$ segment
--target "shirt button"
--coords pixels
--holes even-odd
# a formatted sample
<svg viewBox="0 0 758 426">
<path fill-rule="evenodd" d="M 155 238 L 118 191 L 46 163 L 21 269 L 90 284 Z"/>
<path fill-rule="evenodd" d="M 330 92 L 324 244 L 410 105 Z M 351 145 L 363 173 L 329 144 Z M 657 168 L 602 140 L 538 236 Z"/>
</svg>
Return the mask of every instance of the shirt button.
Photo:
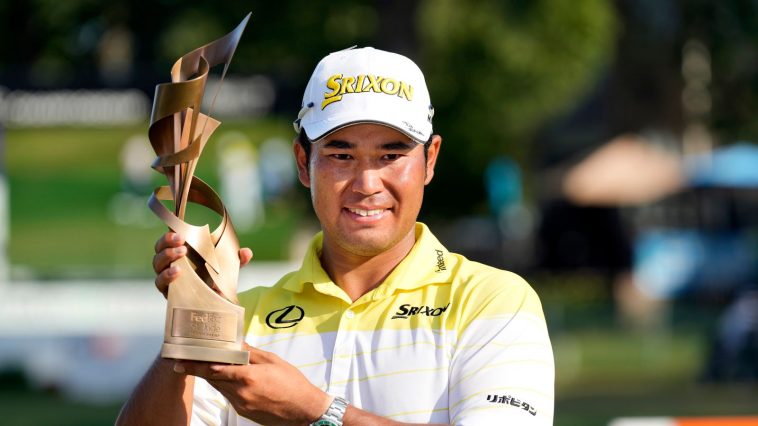
<svg viewBox="0 0 758 426">
<path fill-rule="evenodd" d="M 354 318 L 355 314 L 354 311 L 350 310 L 346 310 L 344 314 L 346 318 L 350 319 Z"/>
</svg>

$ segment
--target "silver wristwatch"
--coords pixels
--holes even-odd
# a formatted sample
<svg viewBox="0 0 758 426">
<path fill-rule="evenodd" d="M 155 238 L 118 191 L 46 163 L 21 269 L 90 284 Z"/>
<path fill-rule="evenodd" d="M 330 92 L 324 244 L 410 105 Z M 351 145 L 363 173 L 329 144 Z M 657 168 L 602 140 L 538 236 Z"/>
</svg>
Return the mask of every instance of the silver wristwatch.
<svg viewBox="0 0 758 426">
<path fill-rule="evenodd" d="M 313 426 L 343 426 L 343 418 L 349 402 L 342 397 L 336 396 L 324 414 L 317 420 L 310 425 Z"/>
</svg>

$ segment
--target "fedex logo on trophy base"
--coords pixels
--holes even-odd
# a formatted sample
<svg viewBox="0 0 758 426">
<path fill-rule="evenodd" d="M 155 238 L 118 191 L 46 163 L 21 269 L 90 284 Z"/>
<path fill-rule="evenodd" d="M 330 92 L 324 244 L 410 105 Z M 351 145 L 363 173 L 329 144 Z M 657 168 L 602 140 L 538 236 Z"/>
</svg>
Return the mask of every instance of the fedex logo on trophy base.
<svg viewBox="0 0 758 426">
<path fill-rule="evenodd" d="M 194 312 L 191 312 L 190 317 L 191 321 L 196 322 L 205 323 L 209 321 L 209 317 L 208 313 L 204 313 L 202 314 Z"/>
</svg>

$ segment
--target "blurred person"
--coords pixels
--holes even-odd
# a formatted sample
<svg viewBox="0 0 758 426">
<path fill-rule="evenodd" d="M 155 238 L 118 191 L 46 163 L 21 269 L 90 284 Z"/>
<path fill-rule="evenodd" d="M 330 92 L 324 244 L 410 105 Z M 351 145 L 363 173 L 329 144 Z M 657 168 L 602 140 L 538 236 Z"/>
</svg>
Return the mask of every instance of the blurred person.
<svg viewBox="0 0 758 426">
<path fill-rule="evenodd" d="M 753 283 L 740 291 L 721 316 L 711 347 L 709 359 L 707 363 L 704 378 L 705 380 L 715 382 L 758 382 L 758 366 L 755 362 L 758 358 L 758 285 Z"/>
<path fill-rule="evenodd" d="M 286 275 L 271 288 L 257 287 L 238 295 L 246 311 L 246 339 L 250 366 L 157 359 L 124 407 L 116 424 L 250 424 L 317 425 L 484 424 L 552 425 L 555 372 L 552 351 L 540 301 L 531 287 L 520 276 L 477 263 L 447 251 L 424 224 L 417 222 L 425 186 L 431 182 L 442 139 L 431 132 L 433 111 L 422 72 L 407 57 L 371 48 L 337 51 L 321 60 L 309 81 L 295 127 L 299 134 L 293 146 L 300 182 L 310 190 L 312 205 L 323 230 L 314 237 L 300 269 Z M 179 271 L 170 264 L 187 252 L 179 235 L 167 232 L 157 243 L 153 262 L 158 290 L 164 293 Z M 249 249 L 239 250 L 243 266 L 253 257 Z"/>
<path fill-rule="evenodd" d="M 136 134 L 128 138 L 120 150 L 119 160 L 121 172 L 121 191 L 113 194 L 108 204 L 109 217 L 118 225 L 154 226 L 154 221 L 152 214 L 144 207 L 147 199 L 153 188 L 153 173 L 149 166 L 153 159 L 153 155 L 148 138 L 144 135 Z"/>
<path fill-rule="evenodd" d="M 153 188 L 153 175 L 152 170 L 148 165 L 153 161 L 153 155 L 148 138 L 144 135 L 135 134 L 128 139 L 121 148 L 119 160 L 122 173 L 122 182 L 123 192 L 130 193 L 143 196 L 150 193 Z"/>
<path fill-rule="evenodd" d="M 271 138 L 262 143 L 260 149 L 260 165 L 264 199 L 267 201 L 273 201 L 280 197 L 289 190 L 295 186 L 296 179 L 296 171 L 291 156 L 291 148 L 289 142 L 280 138 Z"/>
<path fill-rule="evenodd" d="M 263 189 L 257 150 L 241 132 L 228 132 L 220 140 L 218 146 L 218 165 L 221 193 L 230 215 L 235 218 L 234 224 L 237 231 L 246 232 L 256 228 L 265 220 Z"/>
</svg>

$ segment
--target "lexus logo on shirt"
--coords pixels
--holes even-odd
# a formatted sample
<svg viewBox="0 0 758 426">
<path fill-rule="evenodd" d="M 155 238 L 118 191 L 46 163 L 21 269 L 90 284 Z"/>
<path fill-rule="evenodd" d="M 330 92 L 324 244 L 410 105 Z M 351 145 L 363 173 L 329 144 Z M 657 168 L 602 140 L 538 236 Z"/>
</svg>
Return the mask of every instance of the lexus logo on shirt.
<svg viewBox="0 0 758 426">
<path fill-rule="evenodd" d="M 292 305 L 270 312 L 266 317 L 266 324 L 273 329 L 293 328 L 304 316 L 304 312 L 302 308 L 296 305 Z"/>
</svg>

